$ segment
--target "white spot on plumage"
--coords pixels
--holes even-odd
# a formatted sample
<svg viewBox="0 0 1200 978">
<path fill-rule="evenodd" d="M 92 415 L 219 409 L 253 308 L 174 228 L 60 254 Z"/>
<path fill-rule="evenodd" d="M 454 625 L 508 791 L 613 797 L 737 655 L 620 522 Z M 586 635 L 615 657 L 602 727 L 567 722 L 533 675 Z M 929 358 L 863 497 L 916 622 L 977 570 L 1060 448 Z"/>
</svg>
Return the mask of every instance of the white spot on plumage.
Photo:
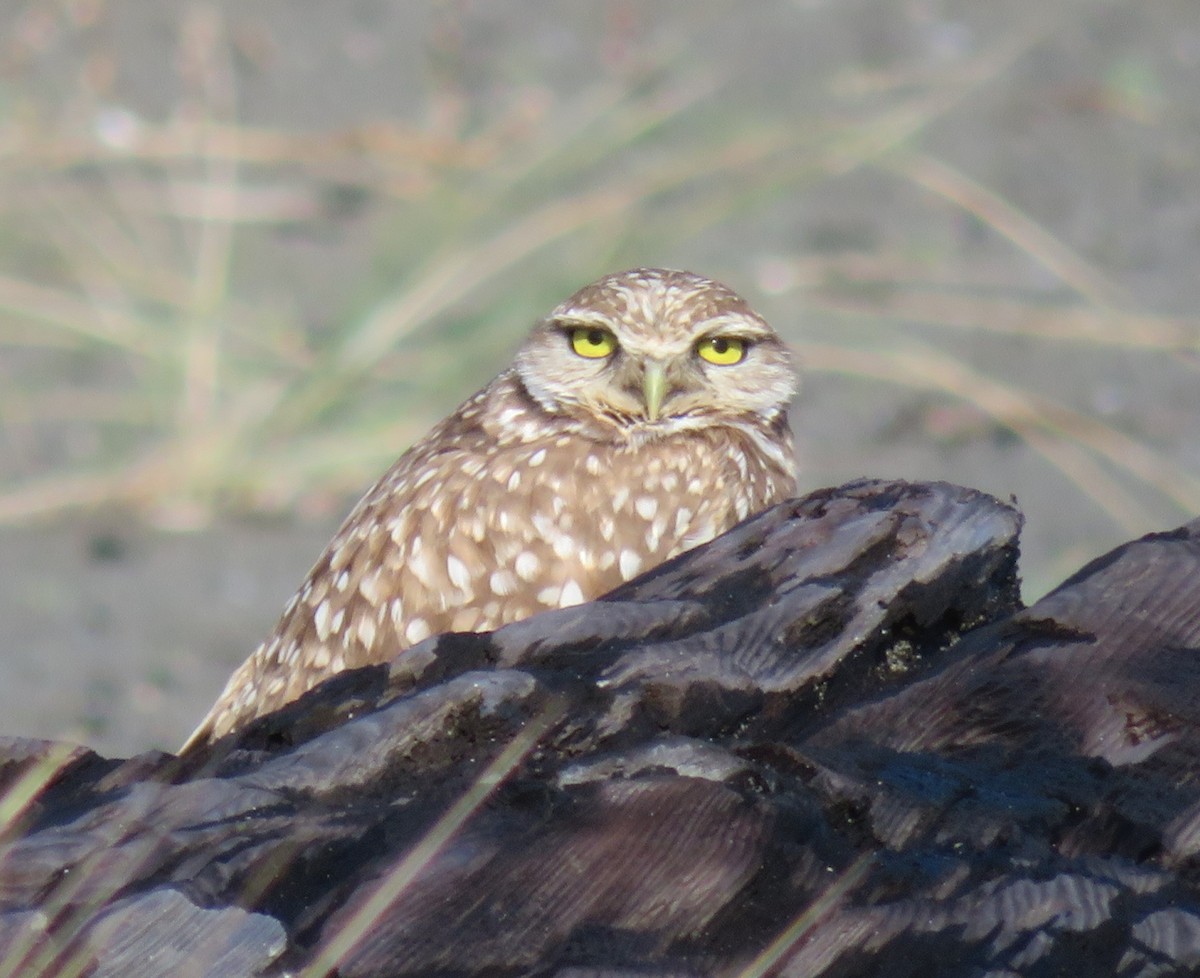
<svg viewBox="0 0 1200 978">
<path fill-rule="evenodd" d="M 658 520 L 654 523 L 647 527 L 645 541 L 646 547 L 649 553 L 653 554 L 658 551 L 661 540 L 661 534 L 658 529 Z"/>
<path fill-rule="evenodd" d="M 429 558 L 422 548 L 416 546 L 409 558 L 407 565 L 410 572 L 424 585 L 428 588 L 435 588 L 437 584 Z M 418 537 L 416 543 L 421 542 Z"/>
<path fill-rule="evenodd" d="M 642 565 L 642 557 L 634 551 L 627 549 L 621 551 L 619 558 L 619 569 L 622 576 L 626 581 L 630 580 L 637 575 Z"/>
<path fill-rule="evenodd" d="M 451 583 L 462 592 L 468 593 L 472 592 L 472 580 L 471 575 L 465 563 L 455 555 L 451 554 L 447 558 L 447 571 Z"/>
<path fill-rule="evenodd" d="M 313 615 L 313 623 L 320 641 L 324 642 L 328 638 L 331 633 L 331 623 L 330 625 L 332 611 L 328 600 L 323 600 L 317 607 Z"/>
<path fill-rule="evenodd" d="M 500 569 L 492 573 L 489 578 L 489 586 L 493 593 L 500 596 L 507 596 L 515 592 L 517 585 L 516 576 L 510 571 L 506 569 Z"/>
<path fill-rule="evenodd" d="M 693 516 L 692 510 L 687 507 L 680 507 L 676 510 L 675 519 L 674 531 L 677 536 L 681 536 L 684 532 Z"/>
<path fill-rule="evenodd" d="M 441 469 L 430 467 L 419 474 L 412 484 L 411 488 L 415 490 L 420 488 L 430 483 L 439 473 Z M 440 482 L 430 487 L 430 495 L 436 494 L 441 487 Z"/>
<path fill-rule="evenodd" d="M 340 570 L 348 563 L 353 552 L 353 548 L 349 546 L 349 541 L 336 547 L 331 554 L 329 564 L 331 570 L 336 571 Z"/>
<path fill-rule="evenodd" d="M 357 619 L 357 631 L 358 639 L 362 646 L 366 648 L 370 648 L 374 645 L 376 634 L 376 624 L 374 618 L 365 614 Z"/>
<path fill-rule="evenodd" d="M 583 603 L 584 597 L 582 590 L 576 581 L 572 580 L 568 580 L 562 587 L 558 602 L 560 607 L 569 607 Z"/>
<path fill-rule="evenodd" d="M 522 551 L 515 560 L 514 568 L 518 576 L 526 582 L 533 582 L 540 571 L 541 565 L 540 561 L 536 555 L 530 551 Z"/>
<path fill-rule="evenodd" d="M 388 527 L 389 537 L 396 546 L 401 548 L 405 547 L 411 534 L 407 520 L 402 517 L 391 521 Z"/>
<path fill-rule="evenodd" d="M 635 509 L 639 516 L 646 520 L 652 520 L 657 510 L 658 502 L 654 497 L 648 496 L 639 496 L 635 502 Z"/>
<path fill-rule="evenodd" d="M 660 515 L 653 520 L 649 532 L 654 538 L 661 539 L 667 528 L 668 517 L 665 515 Z"/>
<path fill-rule="evenodd" d="M 382 603 L 385 597 L 382 585 L 382 575 L 381 568 L 376 567 L 361 578 L 358 583 L 358 591 L 371 606 L 376 607 Z"/>
<path fill-rule="evenodd" d="M 431 635 L 432 631 L 428 623 L 422 618 L 418 617 L 411 620 L 406 627 L 404 635 L 405 639 L 411 644 L 415 644 L 423 640 Z"/>
</svg>

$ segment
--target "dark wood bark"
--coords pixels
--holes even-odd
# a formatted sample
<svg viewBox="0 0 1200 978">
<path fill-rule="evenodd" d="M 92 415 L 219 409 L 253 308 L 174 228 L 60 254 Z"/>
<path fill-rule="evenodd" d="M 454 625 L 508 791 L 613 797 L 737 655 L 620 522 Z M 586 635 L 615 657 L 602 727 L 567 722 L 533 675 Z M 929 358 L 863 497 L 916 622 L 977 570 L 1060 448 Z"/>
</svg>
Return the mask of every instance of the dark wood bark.
<svg viewBox="0 0 1200 978">
<path fill-rule="evenodd" d="M 7 828 L 0 850 L 0 973 L 108 975 L 257 975 L 299 970 L 330 953 L 341 976 L 464 975 L 646 976 L 772 974 L 803 976 L 1187 975 L 1200 966 L 1200 654 L 1200 523 L 1131 543 L 1092 563 L 1030 609 L 1018 603 L 1016 510 L 982 494 L 948 485 L 862 482 L 778 506 L 591 604 L 538 616 L 491 634 L 437 636 L 385 665 L 341 675 L 232 738 L 183 758 L 152 753 L 121 762 L 43 742 L 9 741 L 0 748 L 0 806 L 40 787 Z"/>
</svg>

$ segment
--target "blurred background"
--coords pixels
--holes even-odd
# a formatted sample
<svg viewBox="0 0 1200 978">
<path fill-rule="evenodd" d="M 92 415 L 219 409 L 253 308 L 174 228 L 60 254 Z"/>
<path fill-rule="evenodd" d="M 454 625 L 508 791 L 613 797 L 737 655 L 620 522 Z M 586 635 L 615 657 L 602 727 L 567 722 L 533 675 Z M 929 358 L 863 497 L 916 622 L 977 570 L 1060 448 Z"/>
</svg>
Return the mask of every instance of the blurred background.
<svg viewBox="0 0 1200 978">
<path fill-rule="evenodd" d="M 804 387 L 793 412 L 806 491 L 861 476 L 947 479 L 1016 499 L 1027 516 L 1023 562 L 1026 598 L 1035 598 L 1087 560 L 1129 537 L 1174 526 L 1200 513 L 1200 25 L 1193 0 L 632 0 L 582 3 L 328 0 L 8 0 L 0 19 L 0 733 L 72 738 L 116 754 L 178 745 L 274 619 L 353 501 L 415 437 L 503 366 L 533 320 L 578 287 L 606 272 L 643 263 L 694 269 L 740 290 L 791 342 L 804 363 Z"/>
</svg>

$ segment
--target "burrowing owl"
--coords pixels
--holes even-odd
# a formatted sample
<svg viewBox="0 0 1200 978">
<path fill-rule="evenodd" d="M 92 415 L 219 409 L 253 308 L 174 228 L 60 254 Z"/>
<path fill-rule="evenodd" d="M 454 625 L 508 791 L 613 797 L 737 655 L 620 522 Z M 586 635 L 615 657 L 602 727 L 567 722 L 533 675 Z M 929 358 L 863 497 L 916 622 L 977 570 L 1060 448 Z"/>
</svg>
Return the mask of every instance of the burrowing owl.
<svg viewBox="0 0 1200 978">
<path fill-rule="evenodd" d="M 212 740 L 293 699 L 339 670 L 384 660 L 437 632 L 489 630 L 545 609 L 566 607 L 598 596 L 671 556 L 709 540 L 749 515 L 794 493 L 795 470 L 786 410 L 795 388 L 794 366 L 780 337 L 737 294 L 715 281 L 682 271 L 643 268 L 611 275 L 577 292 L 536 325 L 510 366 L 404 454 L 356 506 L 285 610 L 273 633 L 232 676 L 220 698 L 188 743 Z"/>
</svg>

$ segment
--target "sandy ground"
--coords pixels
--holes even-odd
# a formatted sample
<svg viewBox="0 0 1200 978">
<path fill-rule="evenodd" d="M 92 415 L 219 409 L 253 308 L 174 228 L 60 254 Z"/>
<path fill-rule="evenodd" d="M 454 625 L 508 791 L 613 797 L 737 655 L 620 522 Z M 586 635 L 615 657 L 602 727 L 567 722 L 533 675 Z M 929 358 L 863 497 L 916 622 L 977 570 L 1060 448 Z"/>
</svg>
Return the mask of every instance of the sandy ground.
<svg viewBox="0 0 1200 978">
<path fill-rule="evenodd" d="M 1011 66 L 952 108 L 921 137 L 921 147 L 1030 216 L 1091 269 L 1117 304 L 1166 315 L 1196 316 L 1200 309 L 1200 40 L 1194 2 L 887 2 L 872 0 L 745 3 L 647 3 L 631 23 L 724 68 L 734 81 L 719 91 L 731 111 L 806 112 L 832 98 L 829 80 L 841 65 L 877 66 L 882 85 L 893 71 L 977 60 L 1034 31 L 1038 37 Z M 117 754 L 178 745 L 215 696 L 229 671 L 262 637 L 338 522 L 231 522 L 187 534 L 150 530 L 127 516 L 91 513 L 55 522 L 0 528 L 0 635 L 0 733 L 73 738 Z M 1083 562 L 1133 534 L 1174 526 L 1191 516 L 1184 507 L 1125 479 L 1140 505 L 1121 522 L 1089 501 L 1034 449 L 970 411 L 929 395 L 828 373 L 809 373 L 794 415 L 806 488 L 863 476 L 947 479 L 1016 498 L 1027 515 L 1025 566 L 1027 596 L 1036 596 Z M 930 280 L 992 283 L 998 292 L 1067 299 L 1062 277 L 1002 234 L 881 166 L 837 174 L 786 201 L 675 243 L 644 261 L 721 274 L 796 342 L 835 338 L 843 324 L 805 300 L 804 262 L 849 241 L 875 254 L 930 255 Z M 377 117 L 404 117 L 424 82 L 419 55 L 437 27 L 432 4 L 261 2 L 222 5 L 229 18 L 273 39 L 275 68 L 241 81 L 242 116 L 249 123 L 329 128 Z M 930 329 L 898 318 L 894 324 L 994 375 L 1046 391 L 1155 450 L 1187 478 L 1200 478 L 1200 398 L 1193 346 L 1149 358 L 1114 347 L 1091 347 Z M 636 4 L 546 5 L 461 3 L 464 83 L 498 93 L 533 83 L 582 88 L 601 58 L 594 35 L 598 17 L 623 17 Z M 281 235 L 259 244 L 262 288 L 291 290 L 318 316 L 338 306 L 335 290 L 368 245 L 360 229 L 334 227 L 320 249 Z M 114 19 L 113 41 L 121 56 L 121 97 L 151 116 L 170 104 L 160 50 L 175 28 L 173 6 L 129 1 Z M 69 48 L 45 67 L 42 83 L 50 87 L 70 64 Z M 470 376 L 453 396 L 466 395 L 486 378 Z"/>
</svg>

